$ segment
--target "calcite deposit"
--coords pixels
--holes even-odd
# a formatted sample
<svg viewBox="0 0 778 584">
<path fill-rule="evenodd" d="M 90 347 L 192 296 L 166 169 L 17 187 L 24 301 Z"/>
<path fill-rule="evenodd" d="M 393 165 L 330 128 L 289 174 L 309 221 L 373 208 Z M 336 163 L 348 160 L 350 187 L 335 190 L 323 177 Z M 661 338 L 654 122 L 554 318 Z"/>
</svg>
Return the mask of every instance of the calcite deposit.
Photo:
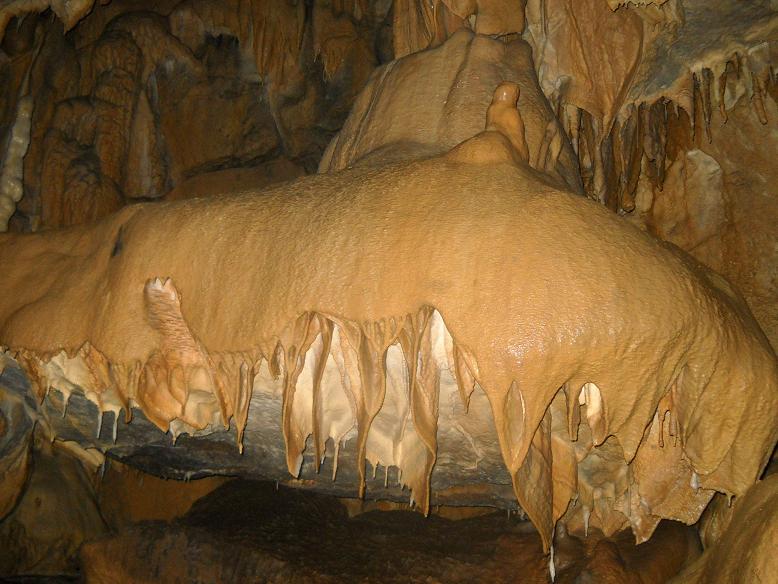
<svg viewBox="0 0 778 584">
<path fill-rule="evenodd" d="M 778 569 L 775 553 L 775 542 L 778 537 L 776 515 L 778 511 L 778 474 L 773 474 L 751 487 L 745 496 L 734 502 L 734 508 L 726 512 L 727 519 L 718 526 L 721 532 L 715 539 L 711 540 L 706 553 L 675 578 L 671 582 L 699 583 L 704 582 L 734 582 L 745 578 L 757 581 L 770 581 Z"/>
<path fill-rule="evenodd" d="M 0 243 L 8 291 L 0 315 L 3 343 L 28 371 L 40 400 L 52 389 L 79 387 L 103 411 L 139 409 L 163 431 L 190 432 L 235 421 L 239 449 L 253 386 L 282 373 L 284 438 L 289 472 L 298 476 L 308 435 L 318 462 L 329 439 L 337 446 L 356 424 L 358 457 L 398 468 L 415 501 L 428 509 L 429 476 L 435 461 L 440 375 L 453 373 L 464 401 L 478 385 L 489 398 L 497 437 L 519 501 L 550 548 L 552 528 L 575 498 L 587 524 L 594 518 L 607 533 L 630 522 L 639 539 L 647 539 L 666 507 L 666 515 L 694 522 L 715 490 L 739 496 L 758 478 L 778 434 L 773 412 L 778 404 L 778 366 L 771 348 L 740 298 L 719 276 L 618 219 L 600 206 L 550 186 L 514 147 L 519 110 L 512 119 L 490 114 L 490 128 L 443 155 L 422 161 L 318 175 L 261 193 L 131 208 L 94 225 L 59 232 L 4 236 Z M 407 400 L 374 452 L 367 453 L 371 424 L 384 406 L 388 385 L 399 385 Z M 579 248 L 586 249 L 587 263 L 577 262 Z M 364 465 L 360 465 L 360 494 L 364 494 Z M 499 94 L 491 108 L 505 108 Z M 726 399 L 735 387 L 740 400 Z"/>
<path fill-rule="evenodd" d="M 778 439 L 778 201 L 775 196 L 778 111 L 772 62 L 778 14 L 770 1 L 571 2 L 566 0 L 229 2 L 185 1 L 39 2 L 0 1 L 0 137 L 0 321 L 0 521 L 30 525 L 25 488 L 36 459 L 65 448 L 98 483 L 106 458 L 169 478 L 238 475 L 346 496 L 405 500 L 428 516 L 440 504 L 506 506 L 534 524 L 550 578 L 563 573 L 570 541 L 591 535 L 585 577 L 607 582 L 619 561 L 647 578 L 652 569 L 619 543 L 629 529 L 638 544 L 649 541 L 663 519 L 701 526 L 705 554 L 684 572 L 707 582 L 740 571 L 762 577 L 773 531 L 750 535 L 752 509 L 771 509 L 764 474 Z M 727 564 L 715 550 L 761 537 L 753 554 Z M 695 554 L 682 554 L 656 571 L 666 578 Z M 98 545 L 82 556 L 103 565 Z M 106 526 L 81 529 L 87 540 Z"/>
</svg>

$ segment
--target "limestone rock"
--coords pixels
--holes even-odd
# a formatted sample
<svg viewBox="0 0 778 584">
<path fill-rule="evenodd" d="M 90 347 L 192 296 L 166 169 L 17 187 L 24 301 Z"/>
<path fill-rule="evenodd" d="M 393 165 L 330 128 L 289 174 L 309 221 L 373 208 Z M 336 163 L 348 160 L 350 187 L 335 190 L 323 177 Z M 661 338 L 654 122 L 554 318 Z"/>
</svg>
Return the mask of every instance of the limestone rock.
<svg viewBox="0 0 778 584">
<path fill-rule="evenodd" d="M 0 64 L 0 76 L 14 91 L 0 98 L 0 160 L 25 169 L 18 193 L 6 206 L 17 231 L 62 226 L 95 220 L 132 201 L 156 199 L 198 174 L 235 168 L 261 167 L 285 159 L 312 172 L 332 135 L 339 129 L 354 99 L 375 66 L 374 40 L 387 11 L 371 7 L 346 14 L 337 6 L 322 0 L 309 15 L 296 3 L 245 2 L 212 6 L 208 2 L 161 2 L 151 8 L 134 3 L 113 3 L 96 9 L 68 33 L 57 20 L 53 23 L 32 14 L 23 20 L 16 13 L 41 7 L 15 2 L 1 12 L 14 18 L 5 46 L 15 59 Z M 12 164 L 4 147 L 17 113 L 17 90 L 28 76 L 34 105 L 28 152 Z M 67 21 L 68 28 L 86 13 Z"/>
<path fill-rule="evenodd" d="M 675 583 L 709 583 L 713 584 L 742 581 L 770 581 L 778 569 L 778 559 L 774 553 L 778 539 L 778 475 L 774 474 L 753 486 L 745 495 L 734 502 L 734 508 L 728 525 L 720 536 L 695 563 L 671 581 Z"/>
<path fill-rule="evenodd" d="M 518 108 L 523 120 L 531 165 L 576 191 L 580 184 L 573 152 L 534 76 L 531 52 L 527 44 L 519 40 L 506 43 L 462 30 L 437 48 L 392 62 L 377 70 L 355 103 L 353 110 L 337 137 L 330 143 L 319 166 L 319 172 L 339 170 L 361 162 L 410 160 L 444 152 L 482 131 L 486 122 L 486 113 L 496 87 L 504 82 L 516 82 L 520 89 Z"/>
</svg>

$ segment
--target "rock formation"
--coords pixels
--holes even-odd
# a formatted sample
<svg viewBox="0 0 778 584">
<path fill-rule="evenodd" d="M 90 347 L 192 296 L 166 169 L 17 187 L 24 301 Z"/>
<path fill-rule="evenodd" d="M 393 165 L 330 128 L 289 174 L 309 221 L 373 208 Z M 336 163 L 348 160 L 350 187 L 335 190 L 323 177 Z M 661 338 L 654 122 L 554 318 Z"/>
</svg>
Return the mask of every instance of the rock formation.
<svg viewBox="0 0 778 584">
<path fill-rule="evenodd" d="M 0 530 L 35 525 L 27 484 L 35 460 L 62 460 L 62 445 L 94 474 L 107 457 L 161 476 L 183 478 L 228 474 L 267 479 L 339 495 L 408 500 L 426 514 L 437 504 L 494 505 L 517 510 L 535 525 L 552 575 L 564 564 L 566 537 L 612 537 L 588 548 L 588 579 L 628 578 L 597 567 L 620 562 L 651 571 L 616 542 L 624 528 L 645 543 L 663 518 L 701 526 L 706 553 L 683 573 L 704 582 L 739 570 L 763 575 L 772 532 L 742 564 L 717 565 L 717 546 L 742 546 L 752 510 L 771 506 L 761 479 L 778 439 L 778 279 L 778 202 L 775 197 L 776 96 L 771 61 L 778 14 L 769 2 L 681 0 L 624 3 L 601 0 L 443 1 L 175 2 L 46 3 L 16 0 L 0 3 L 0 76 L 9 88 L 0 98 L 0 217 L 11 233 L 0 235 L 0 517 Z M 73 546 L 106 530 L 100 521 L 88 521 Z M 79 522 L 96 505 L 88 485 Z M 41 489 L 59 470 L 30 481 Z M 62 562 L 72 561 L 75 549 L 64 546 Z M 46 537 L 23 548 L 44 550 Z M 735 498 L 734 513 L 720 503 Z"/>
<path fill-rule="evenodd" d="M 778 536 L 778 520 L 776 516 L 778 509 L 778 475 L 773 474 L 750 488 L 745 496 L 739 499 L 732 505 L 727 504 L 723 498 L 718 500 L 720 504 L 711 510 L 724 514 L 725 518 L 717 527 L 720 533 L 709 541 L 709 545 L 704 555 L 671 581 L 688 583 L 737 581 L 743 578 L 752 578 L 756 581 L 768 581 L 773 578 L 778 568 L 773 546 Z"/>
</svg>

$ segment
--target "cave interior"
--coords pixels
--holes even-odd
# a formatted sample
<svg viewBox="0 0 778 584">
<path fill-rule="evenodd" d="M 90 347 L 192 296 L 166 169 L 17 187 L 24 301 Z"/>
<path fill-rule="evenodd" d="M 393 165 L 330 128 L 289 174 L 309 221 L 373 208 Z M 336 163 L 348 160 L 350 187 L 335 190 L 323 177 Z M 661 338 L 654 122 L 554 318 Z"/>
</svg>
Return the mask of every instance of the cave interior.
<svg viewBox="0 0 778 584">
<path fill-rule="evenodd" d="M 0 0 L 0 581 L 21 583 L 252 582 L 500 582 L 609 584 L 778 582 L 778 100 L 778 2 L 762 0 Z"/>
</svg>

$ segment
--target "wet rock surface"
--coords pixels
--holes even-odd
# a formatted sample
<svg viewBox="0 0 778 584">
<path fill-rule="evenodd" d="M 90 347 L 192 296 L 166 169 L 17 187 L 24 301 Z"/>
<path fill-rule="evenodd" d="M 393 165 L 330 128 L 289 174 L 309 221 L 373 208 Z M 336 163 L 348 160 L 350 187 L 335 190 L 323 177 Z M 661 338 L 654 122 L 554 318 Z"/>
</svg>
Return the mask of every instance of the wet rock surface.
<svg viewBox="0 0 778 584">
<path fill-rule="evenodd" d="M 450 0 L 268 0 L 59 1 L 0 0 L 0 231 L 26 231 L 91 222 L 132 203 L 207 197 L 259 188 L 314 172 L 322 156 L 321 170 L 424 157 L 448 150 L 481 129 L 493 87 L 510 78 L 522 87 L 518 107 L 527 135 L 530 168 L 549 172 L 658 238 L 673 243 L 724 276 L 739 290 L 774 348 L 778 343 L 778 199 L 775 192 L 778 98 L 774 64 L 778 26 L 776 2 L 556 0 L 454 2 Z M 549 562 L 532 527 L 504 511 L 517 503 L 492 432 L 459 432 L 463 406 L 442 399 L 434 472 L 430 478 L 433 505 L 501 505 L 502 512 L 450 520 L 461 512 L 434 508 L 430 519 L 408 511 L 354 513 L 397 503 L 342 501 L 284 488 L 284 482 L 338 496 L 354 496 L 365 466 L 354 440 L 338 452 L 331 441 L 307 447 L 299 480 L 289 478 L 281 425 L 282 393 L 252 394 L 243 426 L 205 436 L 182 436 L 176 443 L 138 411 L 132 424 L 119 424 L 119 408 L 77 393 L 65 413 L 66 394 L 53 391 L 37 406 L 24 377 L 8 368 L 0 386 L 0 573 L 17 574 L 10 582 L 63 582 L 73 579 L 100 582 L 549 581 Z M 632 457 L 611 441 L 598 450 L 611 466 L 604 472 L 569 473 L 581 492 L 552 543 L 556 582 L 664 582 L 698 552 L 693 530 L 665 522 L 641 547 L 620 530 L 626 518 L 647 535 L 661 516 L 694 523 L 712 494 L 671 443 L 679 441 L 677 412 L 695 410 L 669 399 L 646 430 L 652 440 L 633 465 L 653 480 L 636 483 L 621 468 Z M 776 482 L 764 480 L 731 501 L 717 494 L 698 526 L 707 552 L 678 576 L 680 582 L 764 581 L 774 573 Z M 716 414 L 685 427 L 715 428 L 697 447 L 713 453 L 739 407 L 749 404 L 743 388 L 764 387 L 766 383 L 722 384 L 726 389 L 712 399 L 705 369 L 736 371 L 748 360 L 742 348 L 732 346 L 733 363 L 701 368 L 701 394 Z M 407 501 L 401 469 L 375 463 L 366 496 Z M 281 484 L 244 482 L 227 484 L 189 510 L 190 503 L 222 483 L 220 477 L 188 483 L 171 480 L 225 474 L 281 480 Z M 0 303 L 7 297 L 34 298 L 45 285 L 23 294 L 8 287 L 13 261 L 0 261 Z M 75 461 L 40 444 L 54 436 L 79 448 Z M 157 475 L 117 476 L 111 467 L 116 458 Z M 774 407 L 754 405 L 739 416 L 744 420 L 767 411 L 763 426 L 774 423 Z M 109 255 L 132 254 L 120 230 Z M 652 282 L 625 286 L 626 295 L 638 297 Z M 616 241 L 609 255 L 618 260 L 630 246 Z M 580 245 L 582 264 L 592 264 L 592 246 Z M 636 505 L 623 507 L 612 494 L 614 486 Z M 543 481 L 531 475 L 520 482 L 531 492 Z M 633 260 L 629 269 L 644 275 L 648 262 Z M 755 451 L 745 448 L 731 459 L 739 465 Z M 328 481 L 340 451 L 339 482 Z M 53 319 L 44 317 L 31 328 L 50 329 Z M 75 288 L 89 278 L 75 277 L 62 290 Z M 623 379 L 653 359 L 642 357 Z M 591 314 L 607 292 L 582 310 Z M 46 421 L 53 436 L 35 434 Z M 669 287 L 658 287 L 655 296 L 673 295 Z M 328 458 L 319 469 L 319 446 Z M 592 526 L 614 535 L 605 539 Z"/>
</svg>

